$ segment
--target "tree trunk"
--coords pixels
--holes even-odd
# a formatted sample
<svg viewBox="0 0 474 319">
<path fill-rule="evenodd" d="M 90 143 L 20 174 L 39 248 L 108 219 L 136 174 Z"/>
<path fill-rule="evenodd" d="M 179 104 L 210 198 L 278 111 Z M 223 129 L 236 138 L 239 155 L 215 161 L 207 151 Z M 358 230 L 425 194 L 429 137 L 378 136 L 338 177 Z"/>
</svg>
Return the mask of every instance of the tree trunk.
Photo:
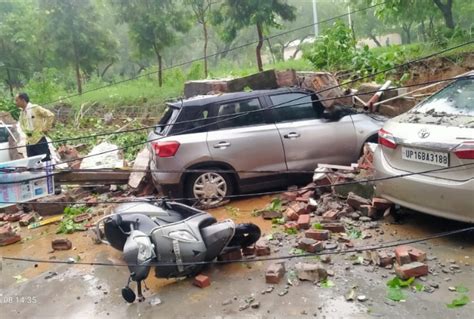
<svg viewBox="0 0 474 319">
<path fill-rule="evenodd" d="M 256 48 L 256 52 L 257 64 L 259 72 L 262 72 L 263 70 L 263 65 L 261 57 L 261 47 L 262 49 L 264 39 L 263 38 L 263 34 L 262 27 L 260 23 L 257 23 L 258 41 L 257 47 Z"/>
<path fill-rule="evenodd" d="M 110 62 L 104 69 L 101 74 L 100 77 L 103 78 L 104 78 L 105 73 L 107 72 L 109 68 L 113 65 L 114 62 Z"/>
<path fill-rule="evenodd" d="M 443 15 L 445 22 L 447 28 L 454 29 L 455 27 L 454 19 L 453 17 L 452 10 L 452 6 L 453 0 L 447 0 L 447 3 L 445 4 L 440 0 L 433 0 L 437 7 L 439 8 Z"/>
<path fill-rule="evenodd" d="M 204 54 L 204 70 L 205 78 L 209 77 L 208 76 L 208 63 L 207 54 L 208 40 L 208 36 L 207 23 L 205 20 L 202 25 L 203 26 L 204 38 L 204 50 L 203 48 Z"/>
<path fill-rule="evenodd" d="M 411 23 L 409 24 L 403 24 L 402 28 L 404 31 L 406 35 L 406 43 L 409 44 L 411 43 Z"/>
<path fill-rule="evenodd" d="M 369 38 L 373 40 L 378 47 L 382 47 L 381 43 L 380 43 L 375 35 L 371 34 L 369 34 Z"/>
<path fill-rule="evenodd" d="M 159 87 L 162 87 L 163 83 L 163 75 L 162 60 L 162 56 L 158 53 L 157 52 L 158 68 L 158 75 Z"/>
<path fill-rule="evenodd" d="M 421 21 L 421 27 L 420 25 L 421 30 L 422 38 L 424 42 L 427 42 L 427 36 L 425 24 L 424 20 Z"/>
<path fill-rule="evenodd" d="M 275 58 L 271 44 L 270 40 L 271 39 L 267 38 L 267 42 L 269 47 L 269 49 L 272 59 L 272 63 L 274 64 L 276 63 Z"/>
<path fill-rule="evenodd" d="M 75 69 L 77 85 L 78 93 L 80 96 L 82 93 L 82 83 L 80 71 L 80 67 L 78 62 L 76 60 L 75 65 Z"/>
<path fill-rule="evenodd" d="M 7 77 L 7 81 L 9 88 L 10 94 L 12 98 L 14 97 L 13 88 L 11 77 L 10 70 L 7 66 L 6 69 Z"/>
</svg>

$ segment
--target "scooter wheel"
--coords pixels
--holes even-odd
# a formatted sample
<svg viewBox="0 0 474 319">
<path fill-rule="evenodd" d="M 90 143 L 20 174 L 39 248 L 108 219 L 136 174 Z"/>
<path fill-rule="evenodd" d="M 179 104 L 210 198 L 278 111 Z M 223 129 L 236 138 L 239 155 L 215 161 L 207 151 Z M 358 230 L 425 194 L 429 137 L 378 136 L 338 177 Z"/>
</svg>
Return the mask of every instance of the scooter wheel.
<svg viewBox="0 0 474 319">
<path fill-rule="evenodd" d="M 126 302 L 127 301 L 128 303 L 132 303 L 135 301 L 136 297 L 136 295 L 133 290 L 129 287 L 124 287 L 122 290 L 122 296 Z"/>
<path fill-rule="evenodd" d="M 261 234 L 261 230 L 257 225 L 250 223 L 244 223 L 236 225 L 235 233 L 234 236 L 228 245 L 228 247 L 232 247 L 239 246 L 243 248 L 247 247 L 253 244 L 260 238 Z"/>
</svg>

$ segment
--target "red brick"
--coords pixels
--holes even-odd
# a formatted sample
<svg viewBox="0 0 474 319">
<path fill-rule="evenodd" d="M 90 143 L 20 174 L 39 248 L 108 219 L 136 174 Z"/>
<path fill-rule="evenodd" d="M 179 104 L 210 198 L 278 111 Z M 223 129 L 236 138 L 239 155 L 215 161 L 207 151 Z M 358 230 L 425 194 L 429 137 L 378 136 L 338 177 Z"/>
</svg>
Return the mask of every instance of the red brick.
<svg viewBox="0 0 474 319">
<path fill-rule="evenodd" d="M 300 229 L 306 229 L 310 228 L 310 215 L 306 214 L 304 215 L 300 215 L 297 221 L 297 228 Z"/>
<path fill-rule="evenodd" d="M 411 262 L 411 259 L 408 252 L 409 250 L 409 246 L 404 246 L 399 246 L 395 248 L 395 254 L 396 260 L 399 265 L 402 265 L 407 264 Z"/>
<path fill-rule="evenodd" d="M 21 210 L 20 209 L 17 205 L 11 205 L 6 207 L 0 208 L 0 213 L 3 213 L 7 215 L 12 214 L 14 214 Z"/>
<path fill-rule="evenodd" d="M 377 252 L 378 261 L 378 265 L 382 267 L 385 267 L 394 263 L 394 259 L 393 255 L 389 255 L 387 252 L 383 251 L 378 251 L 380 252 Z"/>
<path fill-rule="evenodd" d="M 295 200 L 295 201 L 304 203 L 308 203 L 309 200 L 307 198 L 301 197 L 297 197 Z"/>
<path fill-rule="evenodd" d="M 241 260 L 242 258 L 242 253 L 240 249 L 235 249 L 237 250 L 233 250 L 224 254 L 219 255 L 218 258 L 219 261 L 228 261 Z"/>
<path fill-rule="evenodd" d="M 33 213 L 23 214 L 19 222 L 20 226 L 28 226 L 28 225 L 36 220 L 34 211 Z"/>
<path fill-rule="evenodd" d="M 300 198 L 307 202 L 309 199 L 310 198 L 314 196 L 314 191 L 309 189 L 307 189 L 304 191 L 299 193 L 298 199 L 299 198 Z"/>
<path fill-rule="evenodd" d="M 286 192 L 281 195 L 282 199 L 289 201 L 295 201 L 298 196 L 297 192 Z"/>
<path fill-rule="evenodd" d="M 395 267 L 395 271 L 398 276 L 403 279 L 407 279 L 413 277 L 417 277 L 424 276 L 428 274 L 428 266 L 425 264 L 418 262 L 413 262 L 408 264 L 400 265 L 396 265 Z"/>
<path fill-rule="evenodd" d="M 92 218 L 92 216 L 90 214 L 86 213 L 82 213 L 82 214 L 75 216 L 73 219 L 75 223 L 81 223 Z"/>
<path fill-rule="evenodd" d="M 350 242 L 344 243 L 345 247 L 349 249 L 354 248 L 354 244 L 351 240 Z"/>
<path fill-rule="evenodd" d="M 0 246 L 4 246 L 7 245 L 12 244 L 21 240 L 21 236 L 17 234 L 13 231 L 13 229 L 10 224 L 5 224 L 7 225 L 0 226 Z"/>
<path fill-rule="evenodd" d="M 268 242 L 267 242 L 263 240 L 258 240 L 255 246 L 256 248 L 256 255 L 259 256 L 263 256 L 270 255 L 271 251 Z"/>
<path fill-rule="evenodd" d="M 244 256 L 248 256 L 255 255 L 256 251 L 256 249 L 255 245 L 251 245 L 253 246 L 244 247 L 242 250 L 242 252 Z"/>
<path fill-rule="evenodd" d="M 413 261 L 422 262 L 426 260 L 426 256 L 427 256 L 425 252 L 421 250 L 415 248 L 411 246 L 408 252 L 409 255 L 412 262 Z"/>
<path fill-rule="evenodd" d="M 298 227 L 298 226 L 297 222 L 293 221 L 289 221 L 284 224 L 284 226 L 285 230 L 292 229 L 290 228 L 297 229 Z"/>
<path fill-rule="evenodd" d="M 330 232 L 331 231 L 327 230 L 310 229 L 305 232 L 305 237 L 320 241 L 328 240 L 330 236 Z"/>
<path fill-rule="evenodd" d="M 287 219 L 291 221 L 295 221 L 297 220 L 299 216 L 293 209 L 289 208 L 288 208 L 285 213 L 287 217 Z"/>
<path fill-rule="evenodd" d="M 354 208 L 354 209 L 359 210 L 361 205 L 370 205 L 371 203 L 369 200 L 350 192 L 346 201 L 348 205 L 349 205 Z"/>
<path fill-rule="evenodd" d="M 345 229 L 343 224 L 339 223 L 323 223 L 322 225 L 323 229 L 325 229 L 335 233 L 341 232 L 345 232 Z"/>
<path fill-rule="evenodd" d="M 313 239 L 309 238 L 303 238 L 299 241 L 298 246 L 298 248 L 310 253 L 313 253 L 321 251 L 324 249 L 323 244 L 321 241 L 317 241 Z"/>
<path fill-rule="evenodd" d="M 0 213 L 0 221 L 4 221 L 4 219 L 7 215 L 4 213 Z"/>
<path fill-rule="evenodd" d="M 274 211 L 264 211 L 261 216 L 263 217 L 261 218 L 268 220 L 272 220 L 276 218 L 282 218 L 282 212 Z"/>
<path fill-rule="evenodd" d="M 55 250 L 69 250 L 72 248 L 72 244 L 70 240 L 66 239 L 57 239 L 52 241 L 52 249 Z"/>
<path fill-rule="evenodd" d="M 65 194 L 58 195 L 52 195 L 39 199 L 34 203 L 32 205 L 34 210 L 41 216 L 47 216 L 61 214 L 63 213 L 65 208 L 70 204 L 67 203 L 71 201 L 71 197 Z"/>
<path fill-rule="evenodd" d="M 194 278 L 193 285 L 194 285 L 200 288 L 205 288 L 211 285 L 209 277 L 201 274 L 199 275 L 198 275 Z"/>
<path fill-rule="evenodd" d="M 271 284 L 278 284 L 283 277 L 286 271 L 283 263 L 273 263 L 268 267 L 266 271 L 265 276 L 266 283 Z"/>
<path fill-rule="evenodd" d="M 388 207 L 389 208 L 393 206 L 393 204 L 391 201 L 381 198 L 374 197 L 372 200 L 372 206 L 374 206 L 377 210 L 381 210 L 385 211 Z"/>
<path fill-rule="evenodd" d="M 12 222 L 16 222 L 20 220 L 22 218 L 23 212 L 15 212 L 17 213 L 7 215 L 4 219 L 5 221 Z"/>
<path fill-rule="evenodd" d="M 331 209 L 323 214 L 322 217 L 327 220 L 337 220 L 339 213 L 340 212 L 334 209 Z"/>
</svg>

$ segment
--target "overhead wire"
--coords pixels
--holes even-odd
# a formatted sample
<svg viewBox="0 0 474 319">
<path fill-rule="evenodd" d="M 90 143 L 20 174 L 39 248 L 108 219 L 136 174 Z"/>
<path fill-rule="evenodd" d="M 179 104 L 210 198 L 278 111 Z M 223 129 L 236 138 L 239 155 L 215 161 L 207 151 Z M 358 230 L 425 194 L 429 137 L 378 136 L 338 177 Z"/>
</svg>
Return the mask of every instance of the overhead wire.
<svg viewBox="0 0 474 319">
<path fill-rule="evenodd" d="M 106 132 L 67 138 L 59 139 L 38 143 L 37 145 L 50 144 L 58 144 L 71 141 L 96 138 L 104 136 L 124 134 L 134 132 L 151 129 L 158 127 L 178 126 L 179 125 L 203 121 L 200 119 L 194 119 L 192 120 L 187 120 L 170 123 L 157 124 L 136 128 L 117 131 Z M 330 97 L 316 100 L 319 102 L 323 102 L 359 96 L 364 96 L 381 92 L 387 92 L 397 90 L 403 88 L 408 88 L 439 83 L 448 82 L 465 78 L 470 78 L 470 76 L 459 76 L 455 77 L 436 80 L 427 81 L 419 83 L 394 87 L 390 87 L 385 89 L 368 91 L 366 92 L 348 94 L 340 97 Z M 293 106 L 297 106 L 307 104 L 305 103 L 286 105 L 284 105 L 293 101 L 288 101 L 273 105 L 273 109 L 278 109 Z M 237 112 L 232 115 L 239 115 L 243 114 L 247 116 L 247 112 L 265 112 L 271 108 L 263 108 L 245 112 Z M 216 119 L 229 117 L 231 115 L 219 115 L 206 118 L 204 119 L 208 121 Z M 20 149 L 25 146 L 12 146 L 14 147 L 0 148 L 0 151 L 5 150 Z M 290 90 L 296 88 L 287 88 Z M 317 95 L 317 92 L 313 93 Z"/>
<path fill-rule="evenodd" d="M 474 231 L 474 226 L 454 230 L 442 232 L 427 236 L 412 239 L 392 241 L 383 244 L 367 245 L 356 247 L 349 249 L 324 250 L 320 252 L 288 255 L 284 255 L 268 257 L 259 257 L 248 259 L 222 260 L 216 260 L 196 262 L 183 262 L 179 263 L 173 262 L 150 262 L 145 265 L 142 263 L 126 263 L 96 262 L 42 259 L 34 258 L 1 256 L 0 259 L 18 262 L 24 262 L 50 264 L 86 265 L 93 266 L 128 267 L 144 266 L 155 267 L 166 267 L 182 265 L 182 266 L 205 265 L 240 263 L 251 263 L 267 261 L 286 260 L 319 256 L 326 255 L 342 255 L 367 251 L 372 251 L 396 247 L 402 245 L 406 245 L 423 242 L 436 239 Z"/>
</svg>

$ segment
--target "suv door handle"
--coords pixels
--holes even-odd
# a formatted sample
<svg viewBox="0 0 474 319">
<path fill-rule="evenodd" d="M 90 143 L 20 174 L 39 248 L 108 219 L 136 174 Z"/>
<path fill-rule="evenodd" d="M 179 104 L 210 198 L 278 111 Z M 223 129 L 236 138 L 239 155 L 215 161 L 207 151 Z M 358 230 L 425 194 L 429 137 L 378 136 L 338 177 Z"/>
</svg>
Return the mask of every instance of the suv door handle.
<svg viewBox="0 0 474 319">
<path fill-rule="evenodd" d="M 216 148 L 224 149 L 230 146 L 232 144 L 230 143 L 225 141 L 221 141 L 223 142 L 220 142 L 214 145 L 213 147 Z"/>
<path fill-rule="evenodd" d="M 284 138 L 288 139 L 292 139 L 299 138 L 300 136 L 300 134 L 296 132 L 291 132 L 289 133 L 285 135 L 284 134 Z"/>
</svg>

